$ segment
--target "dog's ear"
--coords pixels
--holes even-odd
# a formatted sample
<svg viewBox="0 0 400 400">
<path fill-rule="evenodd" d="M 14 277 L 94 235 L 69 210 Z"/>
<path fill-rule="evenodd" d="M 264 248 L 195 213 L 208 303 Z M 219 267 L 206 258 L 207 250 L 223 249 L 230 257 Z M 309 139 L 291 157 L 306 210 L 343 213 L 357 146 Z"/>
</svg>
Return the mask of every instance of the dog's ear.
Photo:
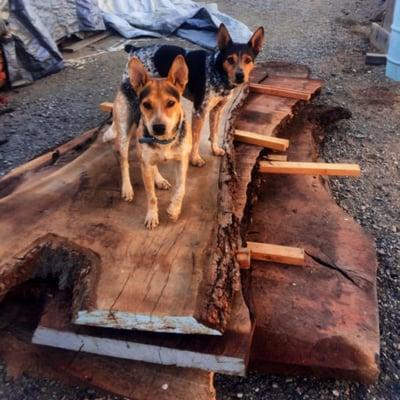
<svg viewBox="0 0 400 400">
<path fill-rule="evenodd" d="M 134 57 L 129 61 L 128 70 L 130 82 L 132 86 L 136 93 L 139 93 L 149 80 L 149 75 L 146 69 L 142 63 L 138 58 Z"/>
<path fill-rule="evenodd" d="M 264 29 L 261 25 L 254 33 L 250 39 L 247 46 L 251 47 L 255 54 L 256 56 L 261 51 L 264 43 Z"/>
<path fill-rule="evenodd" d="M 176 86 L 181 95 L 184 91 L 188 80 L 188 68 L 185 61 L 184 57 L 182 55 L 178 55 L 174 60 L 170 68 L 168 75 L 168 81 L 170 82 L 175 86 Z"/>
<path fill-rule="evenodd" d="M 232 43 L 232 40 L 230 35 L 226 27 L 222 22 L 218 29 L 217 38 L 218 48 L 221 50 L 225 48 L 230 44 Z"/>
</svg>

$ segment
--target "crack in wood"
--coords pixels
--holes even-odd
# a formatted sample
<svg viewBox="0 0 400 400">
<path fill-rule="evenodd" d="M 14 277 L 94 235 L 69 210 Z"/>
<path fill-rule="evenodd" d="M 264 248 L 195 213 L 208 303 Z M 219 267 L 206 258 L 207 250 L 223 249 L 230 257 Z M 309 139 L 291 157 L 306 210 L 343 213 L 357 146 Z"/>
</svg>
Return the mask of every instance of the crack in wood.
<svg viewBox="0 0 400 400">
<path fill-rule="evenodd" d="M 309 251 L 305 250 L 305 254 L 315 261 L 318 264 L 333 270 L 337 271 L 341 275 L 347 280 L 360 289 L 364 289 L 366 285 L 371 287 L 371 282 L 359 276 L 356 278 L 365 283 L 365 285 L 359 282 L 353 277 L 351 275 L 355 275 L 354 272 L 348 270 L 343 267 L 341 267 L 336 264 L 331 260 L 323 253 L 323 258 L 314 254 L 311 254 Z"/>
</svg>

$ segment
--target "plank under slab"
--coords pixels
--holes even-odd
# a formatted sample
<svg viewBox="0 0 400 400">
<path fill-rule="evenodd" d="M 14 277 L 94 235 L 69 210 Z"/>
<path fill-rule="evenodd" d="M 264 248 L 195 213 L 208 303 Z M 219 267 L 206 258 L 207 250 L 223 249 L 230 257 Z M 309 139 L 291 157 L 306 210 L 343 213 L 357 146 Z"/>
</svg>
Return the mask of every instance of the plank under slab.
<svg viewBox="0 0 400 400">
<path fill-rule="evenodd" d="M 225 374 L 244 376 L 251 344 L 253 331 L 248 310 L 240 292 L 236 293 L 230 322 L 223 336 L 195 335 L 184 335 L 121 330 L 80 326 L 71 324 L 70 319 L 71 296 L 65 292 L 60 292 L 47 303 L 40 322 L 33 336 L 32 342 L 36 344 L 106 356 L 165 365 L 171 365 L 188 368 L 192 368 Z"/>
</svg>

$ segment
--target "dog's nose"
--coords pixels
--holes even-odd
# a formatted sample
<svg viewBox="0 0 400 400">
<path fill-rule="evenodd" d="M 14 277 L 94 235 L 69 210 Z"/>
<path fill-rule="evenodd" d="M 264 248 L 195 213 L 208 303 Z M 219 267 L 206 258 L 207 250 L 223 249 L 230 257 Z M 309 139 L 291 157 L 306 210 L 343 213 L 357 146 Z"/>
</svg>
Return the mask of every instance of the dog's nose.
<svg viewBox="0 0 400 400">
<path fill-rule="evenodd" d="M 239 83 L 243 83 L 244 79 L 244 73 L 241 71 L 240 71 L 236 73 L 236 81 Z"/>
<path fill-rule="evenodd" d="M 163 124 L 153 124 L 153 126 L 152 126 L 154 134 L 158 135 L 162 135 L 165 134 L 166 128 L 167 127 Z"/>
</svg>

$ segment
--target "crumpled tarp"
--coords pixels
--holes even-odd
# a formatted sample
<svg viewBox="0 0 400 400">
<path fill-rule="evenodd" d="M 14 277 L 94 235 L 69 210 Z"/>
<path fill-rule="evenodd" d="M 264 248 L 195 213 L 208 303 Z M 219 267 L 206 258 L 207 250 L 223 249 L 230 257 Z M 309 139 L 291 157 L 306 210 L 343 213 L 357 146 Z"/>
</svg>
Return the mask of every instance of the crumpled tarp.
<svg viewBox="0 0 400 400">
<path fill-rule="evenodd" d="M 8 0 L 8 9 L 4 9 L 4 0 L 0 0 L 3 6 L 2 15 L 7 14 L 13 36 L 13 40 L 3 45 L 11 83 L 21 79 L 32 81 L 58 71 L 64 67 L 63 59 L 55 41 L 81 31 L 99 31 L 112 28 L 126 38 L 136 38 L 142 36 L 159 37 L 174 34 L 206 48 L 214 48 L 216 44 L 216 33 L 221 21 L 225 24 L 234 40 L 243 42 L 248 40 L 251 34 L 246 25 L 218 11 L 215 5 L 201 5 L 190 0 Z"/>
<path fill-rule="evenodd" d="M 215 4 L 207 5 L 201 5 L 190 0 L 98 0 L 99 7 L 103 12 L 105 23 L 126 38 L 135 38 L 143 35 L 157 37 L 174 34 L 206 48 L 214 48 L 216 44 L 216 33 L 219 26 L 222 22 L 226 25 L 233 39 L 237 41 L 247 41 L 250 37 L 251 33 L 246 25 L 224 14 L 219 12 Z"/>
<path fill-rule="evenodd" d="M 64 67 L 63 58 L 57 47 L 56 41 L 80 31 L 96 31 L 105 29 L 102 13 L 97 4 L 97 0 L 9 0 L 7 9 L 9 26 L 14 39 L 3 45 L 10 79 L 12 83 L 20 79 L 32 81 L 58 71 Z"/>
</svg>

